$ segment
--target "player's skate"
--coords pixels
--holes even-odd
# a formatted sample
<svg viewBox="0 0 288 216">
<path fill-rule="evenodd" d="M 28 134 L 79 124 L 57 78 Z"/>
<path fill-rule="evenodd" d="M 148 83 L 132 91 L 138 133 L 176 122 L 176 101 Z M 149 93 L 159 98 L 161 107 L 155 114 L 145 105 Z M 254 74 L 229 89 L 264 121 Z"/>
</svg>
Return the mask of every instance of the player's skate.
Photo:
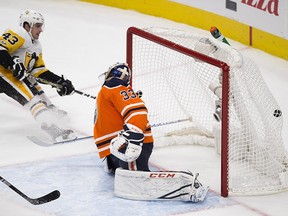
<svg viewBox="0 0 288 216">
<path fill-rule="evenodd" d="M 73 130 L 69 129 L 63 129 L 58 127 L 57 125 L 53 124 L 49 126 L 46 124 L 42 124 L 41 128 L 45 131 L 52 137 L 53 141 L 59 142 L 67 140 L 72 140 L 77 138 L 78 137 L 74 134 Z"/>
<path fill-rule="evenodd" d="M 63 121 L 68 122 L 70 120 L 68 116 L 68 113 L 66 111 L 62 110 L 55 106 L 56 105 L 50 104 L 52 105 L 47 106 L 50 111 L 56 115 L 58 119 L 65 120 Z"/>
<path fill-rule="evenodd" d="M 190 192 L 189 197 L 190 195 L 190 200 L 193 202 L 202 202 L 205 198 L 209 189 L 209 187 L 204 187 L 197 179 L 197 178 L 199 175 L 200 174 L 196 173 L 193 185 L 195 186 L 193 187 L 192 188 L 191 194 Z"/>
</svg>

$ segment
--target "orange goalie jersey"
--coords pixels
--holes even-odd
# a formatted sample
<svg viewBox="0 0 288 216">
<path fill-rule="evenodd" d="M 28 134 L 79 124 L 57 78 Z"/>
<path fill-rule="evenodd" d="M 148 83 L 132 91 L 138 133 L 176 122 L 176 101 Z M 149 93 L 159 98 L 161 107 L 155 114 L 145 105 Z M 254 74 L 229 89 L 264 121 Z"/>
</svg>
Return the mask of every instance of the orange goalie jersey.
<svg viewBox="0 0 288 216">
<path fill-rule="evenodd" d="M 101 89 L 98 95 L 97 100 L 97 110 L 94 128 L 94 136 L 95 142 L 101 159 L 109 155 L 110 155 L 110 141 L 117 136 L 118 132 L 123 129 L 123 124 L 128 123 L 133 124 L 143 131 L 144 135 L 144 140 L 143 144 L 149 144 L 153 143 L 153 137 L 151 132 L 151 128 L 148 120 L 147 113 L 147 109 L 144 103 L 134 92 L 130 86 L 126 87 L 126 86 L 121 85 L 121 81 L 117 79 L 113 79 L 104 84 Z"/>
</svg>

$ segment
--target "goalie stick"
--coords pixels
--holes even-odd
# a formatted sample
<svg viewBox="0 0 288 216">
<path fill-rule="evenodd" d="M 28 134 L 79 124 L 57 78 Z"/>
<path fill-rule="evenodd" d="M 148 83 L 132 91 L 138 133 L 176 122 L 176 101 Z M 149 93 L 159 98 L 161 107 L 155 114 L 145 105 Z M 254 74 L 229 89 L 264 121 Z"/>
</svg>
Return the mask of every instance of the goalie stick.
<svg viewBox="0 0 288 216">
<path fill-rule="evenodd" d="M 60 196 L 60 192 L 57 190 L 55 190 L 41 197 L 37 198 L 31 198 L 26 195 L 18 189 L 5 179 L 4 178 L 0 176 L 0 181 L 2 182 L 18 194 L 30 203 L 34 205 L 38 205 L 42 204 L 58 199 Z"/>
</svg>

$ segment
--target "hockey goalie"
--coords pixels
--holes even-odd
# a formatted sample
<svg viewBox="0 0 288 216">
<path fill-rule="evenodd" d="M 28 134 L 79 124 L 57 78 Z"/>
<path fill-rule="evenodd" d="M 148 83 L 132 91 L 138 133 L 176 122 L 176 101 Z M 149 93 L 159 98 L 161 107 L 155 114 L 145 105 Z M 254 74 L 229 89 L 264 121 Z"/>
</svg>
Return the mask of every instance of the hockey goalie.
<svg viewBox="0 0 288 216">
<path fill-rule="evenodd" d="M 99 153 L 100 158 L 104 158 L 105 170 L 109 173 L 115 173 L 115 183 L 114 188 L 116 196 L 129 199 L 138 200 L 178 200 L 194 202 L 200 202 L 204 200 L 209 188 L 203 186 L 197 179 L 198 175 L 190 172 L 179 171 L 153 172 L 149 169 L 148 162 L 153 149 L 153 137 L 147 115 L 148 111 L 139 94 L 136 94 L 130 86 L 130 81 L 131 71 L 129 67 L 126 63 L 116 63 L 109 68 L 107 72 L 99 76 L 104 78 L 104 82 L 101 89 L 98 94 L 95 111 L 94 134 L 95 143 Z"/>
</svg>

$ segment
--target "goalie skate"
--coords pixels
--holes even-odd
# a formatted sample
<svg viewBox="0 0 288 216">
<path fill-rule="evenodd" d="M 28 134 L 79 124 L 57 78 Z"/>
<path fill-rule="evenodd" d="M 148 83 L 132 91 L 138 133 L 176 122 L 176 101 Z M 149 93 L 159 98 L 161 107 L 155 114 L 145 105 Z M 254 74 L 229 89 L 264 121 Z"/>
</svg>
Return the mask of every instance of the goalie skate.
<svg viewBox="0 0 288 216">
<path fill-rule="evenodd" d="M 200 175 L 197 173 L 196 172 L 194 182 L 193 184 L 194 188 L 194 192 L 192 192 L 190 196 L 191 196 L 190 200 L 193 202 L 200 202 L 204 201 L 205 198 L 208 192 L 209 188 L 208 186 L 206 187 L 201 184 L 198 180 L 197 177 Z"/>
</svg>

